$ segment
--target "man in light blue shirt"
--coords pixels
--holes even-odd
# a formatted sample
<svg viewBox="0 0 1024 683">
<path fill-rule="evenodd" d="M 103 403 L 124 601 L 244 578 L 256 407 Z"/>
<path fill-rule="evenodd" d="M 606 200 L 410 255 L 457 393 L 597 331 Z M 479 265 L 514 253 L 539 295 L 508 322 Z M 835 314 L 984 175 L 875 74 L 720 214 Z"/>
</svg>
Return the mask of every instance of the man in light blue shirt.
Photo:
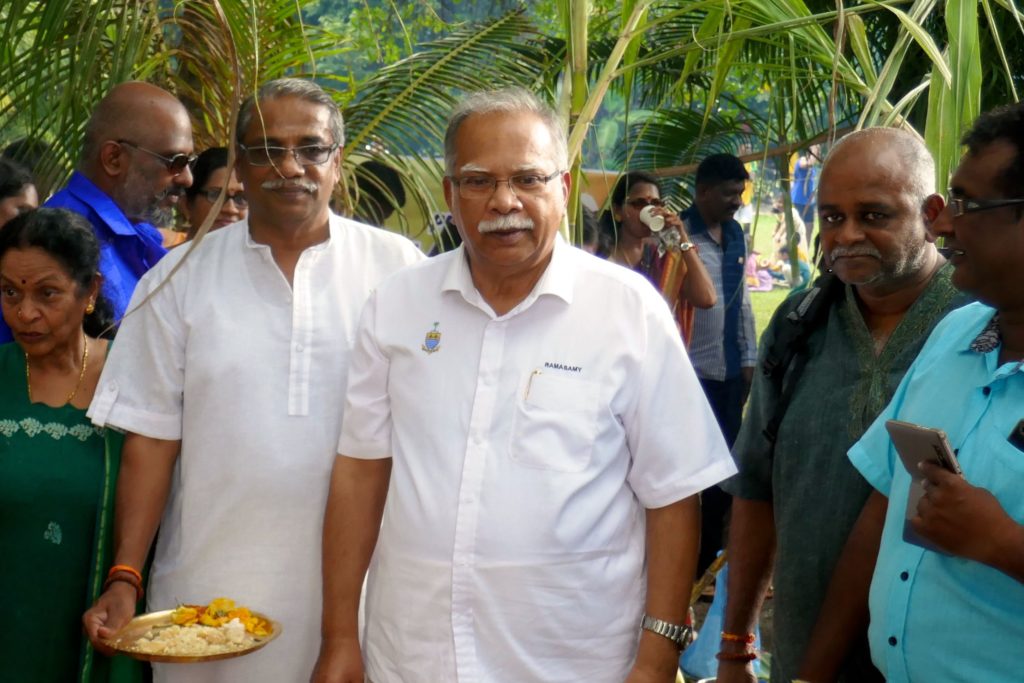
<svg viewBox="0 0 1024 683">
<path fill-rule="evenodd" d="M 848 454 L 852 463 L 876 489 L 852 533 L 832 583 L 833 595 L 844 594 L 846 616 L 854 614 L 857 594 L 863 610 L 866 571 L 877 549 L 877 559 L 870 585 L 870 642 L 873 660 L 890 682 L 929 681 L 977 681 L 1005 683 L 1022 680 L 1021 649 L 1024 635 L 1024 365 L 1024 106 L 1019 104 L 981 116 L 964 140 L 969 149 L 951 181 L 949 204 L 932 229 L 950 248 L 954 284 L 980 301 L 950 314 L 935 330 L 884 412 Z M 931 463 L 922 464 L 925 494 L 913 510 L 907 510 L 911 479 L 884 428 L 889 418 L 944 430 L 961 463 L 962 478 Z M 819 621 L 818 646 L 843 629 L 835 615 Z M 928 550 L 903 539 L 907 528 L 941 551 Z"/>
<path fill-rule="evenodd" d="M 64 208 L 80 213 L 88 219 L 101 244 L 100 270 L 103 276 L 103 294 L 113 308 L 115 320 L 122 317 L 138 281 L 166 252 L 157 226 L 168 226 L 172 220 L 172 209 L 192 181 L 190 165 L 194 159 L 191 123 L 185 107 L 171 94 L 156 86 L 141 82 L 126 82 L 114 87 L 97 106 L 88 121 L 79 165 L 66 186 L 44 203 L 47 207 Z M 0 342 L 11 340 L 9 329 L 0 320 Z"/>
</svg>

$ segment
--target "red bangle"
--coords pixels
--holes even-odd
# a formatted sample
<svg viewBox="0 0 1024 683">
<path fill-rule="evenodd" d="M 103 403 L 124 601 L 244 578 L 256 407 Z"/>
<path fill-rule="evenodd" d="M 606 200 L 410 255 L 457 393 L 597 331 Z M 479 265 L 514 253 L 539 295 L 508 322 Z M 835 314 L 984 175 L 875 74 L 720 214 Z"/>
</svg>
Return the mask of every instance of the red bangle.
<svg viewBox="0 0 1024 683">
<path fill-rule="evenodd" d="M 756 638 L 755 633 L 748 633 L 744 635 L 730 633 L 723 631 L 721 634 L 721 640 L 729 642 L 741 642 L 750 645 L 754 643 Z"/>
<path fill-rule="evenodd" d="M 758 654 L 753 651 L 747 651 L 743 652 L 731 653 L 724 652 L 720 652 L 715 655 L 716 659 L 720 661 L 732 661 L 749 662 L 758 659 Z"/>
<path fill-rule="evenodd" d="M 132 566 L 121 564 L 113 565 L 108 572 L 107 579 L 119 572 L 124 572 L 134 576 L 137 582 L 141 585 L 142 581 L 142 576 L 140 572 Z"/>
</svg>

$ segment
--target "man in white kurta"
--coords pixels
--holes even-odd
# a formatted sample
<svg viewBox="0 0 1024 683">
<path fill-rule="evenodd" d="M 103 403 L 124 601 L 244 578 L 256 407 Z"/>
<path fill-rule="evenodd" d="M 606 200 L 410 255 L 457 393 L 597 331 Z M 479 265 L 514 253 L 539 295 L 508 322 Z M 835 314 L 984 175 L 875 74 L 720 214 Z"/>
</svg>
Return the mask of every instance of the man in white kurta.
<svg viewBox="0 0 1024 683">
<path fill-rule="evenodd" d="M 480 275 L 479 235 L 471 234 L 464 247 L 395 274 L 372 294 L 359 326 L 325 530 L 325 641 L 317 681 L 357 681 L 337 614 L 347 610 L 350 629 L 357 583 L 351 582 L 347 599 L 334 600 L 333 575 L 357 575 L 334 548 L 364 547 L 349 540 L 334 515 L 346 504 L 349 467 L 358 487 L 364 486 L 360 471 L 390 460 L 390 482 L 368 580 L 362 657 L 367 678 L 375 682 L 623 682 L 634 668 L 645 610 L 664 621 L 681 619 L 696 556 L 696 515 L 687 540 L 666 535 L 653 549 L 644 531 L 651 509 L 669 509 L 736 471 L 688 359 L 668 307 L 649 283 L 637 274 L 584 253 L 556 237 L 549 219 L 561 208 L 557 186 L 537 186 L 561 164 L 539 115 L 501 111 L 471 115 L 461 124 L 458 168 L 502 176 L 510 170 L 530 175 L 491 185 L 500 198 L 472 187 L 460 197 L 494 207 L 479 223 L 481 234 L 494 234 L 492 257 L 507 258 L 519 273 L 519 257 L 531 255 L 530 239 L 550 241 L 536 280 L 514 304 L 488 295 Z M 674 600 L 648 600 L 645 558 L 678 546 L 691 551 L 674 576 L 659 563 L 659 596 L 673 583 Z M 481 150 L 472 135 L 494 136 L 494 145 L 508 144 L 507 154 L 461 157 L 462 149 Z M 673 681 L 678 651 L 669 639 L 651 633 L 652 652 L 659 647 Z M 453 213 L 464 231 L 472 201 Z M 537 233 L 516 237 L 528 217 Z"/>
<path fill-rule="evenodd" d="M 270 616 L 284 626 L 281 636 L 260 652 L 237 659 L 193 665 L 162 665 L 155 668 L 157 681 L 306 683 L 315 660 L 319 633 L 321 526 L 334 450 L 338 437 L 351 348 L 359 313 L 370 292 L 385 276 L 423 257 L 407 239 L 327 213 L 324 238 L 302 249 L 291 267 L 282 267 L 271 245 L 255 240 L 253 218 L 208 235 L 191 254 L 187 245 L 175 250 L 142 279 L 130 306 L 133 312 L 122 325 L 89 414 L 95 422 L 168 443 L 180 442 L 150 575 L 146 610 L 169 609 L 182 602 L 204 603 L 223 595 Z M 269 144 L 279 141 L 277 124 L 295 118 L 279 106 L 290 94 L 262 104 Z M 145 512 L 118 499 L 118 528 L 127 530 L 131 515 Z M 296 170 L 298 158 L 280 163 L 283 174 L 316 180 L 311 169 Z"/>
</svg>

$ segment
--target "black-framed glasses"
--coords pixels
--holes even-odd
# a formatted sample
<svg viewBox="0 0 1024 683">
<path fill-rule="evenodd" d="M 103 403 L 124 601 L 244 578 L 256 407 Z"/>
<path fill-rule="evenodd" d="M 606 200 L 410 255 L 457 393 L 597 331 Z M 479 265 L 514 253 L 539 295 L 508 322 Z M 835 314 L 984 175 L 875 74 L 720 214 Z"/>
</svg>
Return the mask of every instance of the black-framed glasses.
<svg viewBox="0 0 1024 683">
<path fill-rule="evenodd" d="M 947 190 L 947 203 L 952 209 L 954 218 L 970 213 L 1008 206 L 1024 204 L 1024 198 L 1000 199 L 972 199 L 961 197 L 954 197 L 952 189 Z"/>
<path fill-rule="evenodd" d="M 449 176 L 450 181 L 458 187 L 460 196 L 465 199 L 489 198 L 496 190 L 499 183 L 507 184 L 511 192 L 518 197 L 541 194 L 545 189 L 548 183 L 553 179 L 560 176 L 564 171 L 559 170 L 547 175 L 542 175 L 534 173 L 521 174 L 502 179 L 487 175 L 470 175 L 461 177 Z"/>
<path fill-rule="evenodd" d="M 243 192 L 235 192 L 237 193 L 225 195 L 225 204 L 229 201 L 233 202 L 237 208 L 242 209 L 247 208 L 248 202 L 246 197 Z M 197 193 L 211 203 L 214 203 L 222 192 L 222 188 L 210 188 Z"/>
<path fill-rule="evenodd" d="M 644 207 L 651 206 L 661 208 L 665 206 L 665 202 L 658 198 L 651 199 L 645 198 L 634 198 L 626 201 L 626 203 L 634 208 L 642 210 Z"/>
<path fill-rule="evenodd" d="M 255 166 L 276 166 L 284 163 L 289 155 L 301 166 L 310 166 L 321 165 L 328 161 L 333 153 L 340 146 L 337 142 L 329 145 L 315 144 L 296 147 L 286 147 L 259 145 L 249 146 L 239 144 L 248 164 Z"/>
<path fill-rule="evenodd" d="M 120 139 L 115 141 L 120 145 L 128 146 L 148 154 L 162 161 L 169 172 L 173 175 L 178 175 L 184 171 L 187 167 L 191 169 L 198 157 L 194 154 L 190 154 L 178 153 L 168 157 L 127 140 Z"/>
</svg>

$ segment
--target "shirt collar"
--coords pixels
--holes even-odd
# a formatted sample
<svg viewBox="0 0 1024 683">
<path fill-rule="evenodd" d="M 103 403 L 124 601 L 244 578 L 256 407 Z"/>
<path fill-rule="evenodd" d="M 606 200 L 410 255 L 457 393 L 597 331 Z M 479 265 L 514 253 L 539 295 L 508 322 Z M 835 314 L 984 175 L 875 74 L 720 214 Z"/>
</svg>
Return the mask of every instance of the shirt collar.
<svg viewBox="0 0 1024 683">
<path fill-rule="evenodd" d="M 983 355 L 993 379 L 998 379 L 1024 372 L 1024 361 L 1011 361 L 1000 366 L 998 362 L 998 351 L 1002 343 L 1002 336 L 998 325 L 999 315 L 997 311 L 982 330 L 974 338 L 965 352 L 974 352 Z"/>
<path fill-rule="evenodd" d="M 76 170 L 72 175 L 66 187 L 67 191 L 78 199 L 92 208 L 109 228 L 114 233 L 118 235 L 137 236 L 139 232 L 138 226 L 144 226 L 156 230 L 151 224 L 144 222 L 134 224 L 126 217 L 124 213 L 110 197 L 91 181 Z"/>
<path fill-rule="evenodd" d="M 558 297 L 568 304 L 572 303 L 578 265 L 575 259 L 577 256 L 575 248 L 568 244 L 559 232 L 555 238 L 551 260 L 530 294 L 505 316 L 511 316 L 528 307 L 540 296 L 547 295 Z M 472 280 L 467 253 L 464 244 L 453 252 L 452 261 L 442 282 L 442 291 L 458 291 L 466 301 L 479 307 L 490 309 L 477 290 Z"/>
<path fill-rule="evenodd" d="M 969 349 L 977 353 L 986 354 L 998 349 L 1002 342 L 1001 334 L 998 325 L 999 316 L 997 312 L 992 317 L 988 323 L 974 339 L 970 344 Z"/>
<path fill-rule="evenodd" d="M 687 234 L 692 235 L 705 233 L 708 231 L 708 227 L 701 214 L 699 209 L 695 203 L 680 214 L 686 222 Z M 721 222 L 723 234 L 727 231 L 733 229 L 733 225 L 742 230 L 738 222 L 733 218 Z"/>
<path fill-rule="evenodd" d="M 317 252 L 326 249 L 344 228 L 340 217 L 329 211 L 329 229 L 328 238 L 322 242 L 310 246 L 303 250 L 305 252 Z M 269 245 L 256 242 L 251 235 L 249 220 L 248 216 L 244 221 L 246 225 L 244 243 L 246 247 L 254 249 L 270 249 Z"/>
</svg>

